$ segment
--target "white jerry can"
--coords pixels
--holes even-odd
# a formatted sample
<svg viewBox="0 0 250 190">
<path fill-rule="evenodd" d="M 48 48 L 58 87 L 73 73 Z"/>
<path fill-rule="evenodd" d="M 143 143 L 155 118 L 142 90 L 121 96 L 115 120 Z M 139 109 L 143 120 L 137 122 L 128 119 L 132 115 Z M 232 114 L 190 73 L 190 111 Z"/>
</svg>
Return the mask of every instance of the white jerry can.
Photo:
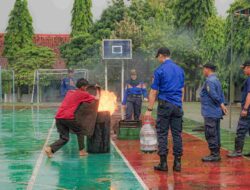
<svg viewBox="0 0 250 190">
<path fill-rule="evenodd" d="M 141 129 L 140 134 L 140 147 L 142 152 L 147 153 L 153 153 L 157 151 L 158 147 L 157 136 L 155 127 L 153 127 L 152 123 L 149 121 L 145 121 Z"/>
</svg>

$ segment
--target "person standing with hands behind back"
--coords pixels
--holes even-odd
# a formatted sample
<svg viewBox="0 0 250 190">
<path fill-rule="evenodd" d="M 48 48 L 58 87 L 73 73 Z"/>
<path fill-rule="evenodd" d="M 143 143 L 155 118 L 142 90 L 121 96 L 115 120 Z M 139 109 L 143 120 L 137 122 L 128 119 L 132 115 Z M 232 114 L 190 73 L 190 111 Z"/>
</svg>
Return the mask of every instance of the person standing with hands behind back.
<svg viewBox="0 0 250 190">
<path fill-rule="evenodd" d="M 201 111 L 203 118 L 204 116 L 205 130 L 205 135 L 211 154 L 208 156 L 202 158 L 203 163 L 204 162 L 217 162 L 221 160 L 220 153 L 221 142 L 220 141 L 220 121 L 225 113 L 226 114 L 228 113 L 227 109 L 225 105 L 224 104 L 225 100 L 221 84 L 215 74 L 216 66 L 215 66 L 211 64 L 207 64 L 203 66 L 203 74 L 206 78 L 206 80 L 203 86 L 200 94 L 201 104 Z"/>
<path fill-rule="evenodd" d="M 182 106 L 184 90 L 184 78 L 185 78 L 183 69 L 175 63 L 170 59 L 170 50 L 167 48 L 160 48 L 156 56 L 157 60 L 162 64 L 154 71 L 154 79 L 149 96 L 149 101 L 147 111 L 145 114 L 145 117 L 151 117 L 157 94 L 158 92 L 157 126 L 156 124 L 158 143 L 158 153 L 160 157 L 160 164 L 154 167 L 155 170 L 164 171 L 168 170 L 167 162 L 168 148 L 168 132 L 170 128 L 172 133 L 173 139 L 173 144 L 174 163 L 173 170 L 179 172 L 181 171 L 181 157 L 183 153 L 182 142 L 182 123 L 183 113 Z"/>
</svg>

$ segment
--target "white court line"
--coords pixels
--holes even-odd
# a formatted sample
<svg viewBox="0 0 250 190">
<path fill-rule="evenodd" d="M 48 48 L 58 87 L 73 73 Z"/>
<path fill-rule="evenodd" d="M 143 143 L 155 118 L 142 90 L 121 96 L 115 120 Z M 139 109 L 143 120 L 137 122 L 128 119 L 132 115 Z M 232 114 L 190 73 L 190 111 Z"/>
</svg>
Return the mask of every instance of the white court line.
<svg viewBox="0 0 250 190">
<path fill-rule="evenodd" d="M 28 183 L 27 190 L 32 190 L 35 183 L 35 181 L 40 169 L 44 156 L 44 152 L 43 152 L 48 143 L 50 137 L 52 132 L 55 125 L 55 120 L 54 120 L 50 129 L 49 130 L 46 140 L 42 149 L 38 158 L 34 169 L 30 179 Z"/>
<path fill-rule="evenodd" d="M 148 190 L 149 190 L 149 189 L 142 179 L 141 178 L 130 164 L 123 154 L 120 150 L 115 144 L 113 140 L 111 138 L 111 143 L 114 147 L 118 153 L 122 158 L 127 166 L 131 171 L 139 182 L 143 188 L 143 189 Z"/>
</svg>

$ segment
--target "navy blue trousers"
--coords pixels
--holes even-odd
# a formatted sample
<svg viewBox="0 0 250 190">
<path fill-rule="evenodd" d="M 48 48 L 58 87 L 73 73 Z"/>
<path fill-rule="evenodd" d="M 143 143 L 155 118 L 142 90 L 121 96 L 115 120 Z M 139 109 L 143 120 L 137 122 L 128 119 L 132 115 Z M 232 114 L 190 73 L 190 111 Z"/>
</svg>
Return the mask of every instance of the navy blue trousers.
<svg viewBox="0 0 250 190">
<path fill-rule="evenodd" d="M 204 117 L 205 125 L 205 136 L 210 150 L 213 151 L 218 152 L 221 146 L 220 129 L 220 119 L 218 118 Z"/>
<path fill-rule="evenodd" d="M 182 108 L 165 101 L 159 100 L 159 102 L 157 112 L 157 125 L 156 130 L 157 128 L 158 146 L 158 153 L 160 156 L 169 154 L 168 153 L 168 133 L 170 128 L 172 130 L 171 131 L 173 139 L 173 152 L 174 156 L 178 156 L 176 157 L 182 156 L 183 152 L 182 137 L 182 125 L 183 119 L 182 121 L 183 116 L 183 112 Z"/>
<path fill-rule="evenodd" d="M 126 120 L 132 120 L 133 117 L 135 121 L 140 119 L 142 103 L 142 98 L 140 97 L 134 97 L 130 96 L 127 98 L 126 111 L 126 117 L 125 115 Z"/>
<path fill-rule="evenodd" d="M 236 141 L 242 143 L 244 143 L 245 138 L 247 133 L 249 132 L 250 128 L 250 115 L 249 113 L 247 117 L 240 117 L 237 128 L 236 137 Z"/>
</svg>

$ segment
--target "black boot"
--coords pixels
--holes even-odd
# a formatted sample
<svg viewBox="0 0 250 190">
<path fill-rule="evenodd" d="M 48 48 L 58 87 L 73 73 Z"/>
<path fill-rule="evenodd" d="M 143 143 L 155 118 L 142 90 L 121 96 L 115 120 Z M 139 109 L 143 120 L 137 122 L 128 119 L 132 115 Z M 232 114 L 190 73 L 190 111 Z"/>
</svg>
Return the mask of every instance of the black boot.
<svg viewBox="0 0 250 190">
<path fill-rule="evenodd" d="M 181 170 L 181 157 L 179 156 L 180 157 L 175 156 L 173 170 L 177 172 L 180 172 Z"/>
<path fill-rule="evenodd" d="M 240 140 L 236 138 L 235 141 L 235 150 L 227 155 L 229 158 L 234 158 L 243 156 L 242 155 L 243 148 L 244 144 L 244 141 Z"/>
<path fill-rule="evenodd" d="M 245 154 L 244 155 L 244 156 L 249 157 L 250 157 L 250 152 Z"/>
<path fill-rule="evenodd" d="M 219 162 L 221 159 L 220 155 L 220 151 L 218 150 L 211 150 L 211 154 L 208 156 L 202 158 L 202 161 L 205 162 Z"/>
<path fill-rule="evenodd" d="M 167 159 L 166 155 L 161 155 L 160 157 L 160 161 L 159 165 L 155 166 L 154 169 L 160 171 L 168 171 L 167 160 L 165 159 Z"/>
</svg>

